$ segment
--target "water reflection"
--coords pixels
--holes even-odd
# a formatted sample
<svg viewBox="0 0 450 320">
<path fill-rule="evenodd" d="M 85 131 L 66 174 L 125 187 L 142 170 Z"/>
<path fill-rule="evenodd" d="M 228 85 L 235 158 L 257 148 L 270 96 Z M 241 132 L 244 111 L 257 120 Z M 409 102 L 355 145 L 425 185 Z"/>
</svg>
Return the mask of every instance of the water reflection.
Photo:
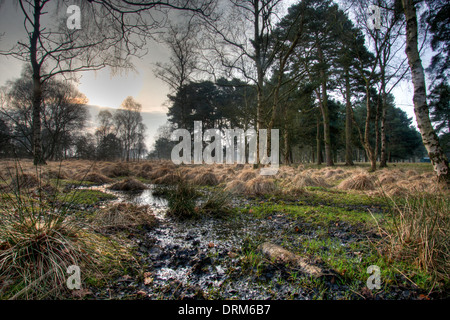
<svg viewBox="0 0 450 320">
<path fill-rule="evenodd" d="M 124 201 L 130 203 L 138 205 L 149 205 L 153 207 L 160 208 L 167 208 L 167 200 L 163 198 L 154 196 L 153 192 L 155 185 L 150 184 L 146 184 L 148 189 L 141 191 L 132 191 L 134 192 L 126 191 L 119 191 L 108 189 L 112 184 L 106 184 L 99 186 L 84 186 L 77 188 L 80 189 L 97 190 L 106 193 L 111 194 L 116 196 L 120 202 Z"/>
<path fill-rule="evenodd" d="M 167 207 L 167 200 L 163 198 L 153 196 L 153 185 L 149 185 L 149 189 L 141 191 L 135 192 L 117 192 L 123 200 L 137 205 L 149 205 L 157 207 Z"/>
</svg>

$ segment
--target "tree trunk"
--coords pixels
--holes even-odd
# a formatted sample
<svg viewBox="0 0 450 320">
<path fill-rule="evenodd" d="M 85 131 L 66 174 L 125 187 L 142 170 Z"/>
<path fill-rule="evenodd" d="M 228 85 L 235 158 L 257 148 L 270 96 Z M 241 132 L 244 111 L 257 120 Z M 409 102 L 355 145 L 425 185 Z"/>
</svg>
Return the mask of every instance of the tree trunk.
<svg viewBox="0 0 450 320">
<path fill-rule="evenodd" d="M 377 99 L 377 103 L 375 119 L 374 127 L 375 133 L 375 150 L 374 148 L 375 163 L 378 158 L 380 147 L 380 136 L 379 125 L 381 110 L 381 106 L 380 95 L 378 95 Z M 376 167 L 376 162 L 375 165 Z"/>
<path fill-rule="evenodd" d="M 381 104 L 380 127 L 381 149 L 380 164 L 380 168 L 384 168 L 387 167 L 387 148 L 386 129 L 385 122 L 386 124 L 387 104 L 387 100 L 386 85 L 385 81 L 384 66 L 382 69 L 382 78 L 381 93 L 382 97 Z"/>
<path fill-rule="evenodd" d="M 45 164 L 42 150 L 41 131 L 41 115 L 42 93 L 42 84 L 40 72 L 41 67 L 37 60 L 37 50 L 40 33 L 40 17 L 42 8 L 39 1 L 35 1 L 34 6 L 34 18 L 33 31 L 30 38 L 30 58 L 33 74 L 32 110 L 32 130 L 33 152 L 33 159 L 34 165 Z"/>
<path fill-rule="evenodd" d="M 352 142 L 352 114 L 351 116 L 352 109 L 350 95 L 350 86 L 349 73 L 347 68 L 345 76 L 346 92 L 346 113 L 345 136 L 346 145 L 345 158 L 345 165 L 350 166 L 354 165 L 353 161 Z"/>
<path fill-rule="evenodd" d="M 366 119 L 364 136 L 364 140 L 363 144 L 366 152 L 366 156 L 367 156 L 366 160 L 367 162 L 367 158 L 371 163 L 371 167 L 370 171 L 376 171 L 376 155 L 370 143 L 370 120 L 371 116 L 370 99 L 370 91 L 369 83 L 366 83 L 366 106 L 367 108 Z"/>
<path fill-rule="evenodd" d="M 321 142 L 320 125 L 320 117 L 321 116 L 317 115 L 317 123 L 316 140 L 316 144 L 317 152 L 316 150 L 317 156 L 317 165 L 321 165 L 322 160 L 321 157 Z"/>
<path fill-rule="evenodd" d="M 254 5 L 254 37 L 253 46 L 255 50 L 254 59 L 255 64 L 257 72 L 257 108 L 256 131 L 257 146 L 256 155 L 256 164 L 259 165 L 260 161 L 259 131 L 263 126 L 262 116 L 263 102 L 263 95 L 264 75 L 262 63 L 261 46 L 261 42 L 262 40 L 259 33 L 260 27 L 260 16 L 259 1 L 255 1 L 253 5 Z M 268 141 L 272 140 L 269 137 Z"/>
<path fill-rule="evenodd" d="M 322 103 L 320 103 L 323 120 L 324 136 L 325 154 L 326 166 L 332 166 L 334 165 L 332 157 L 331 148 L 330 124 L 329 118 L 328 99 L 327 92 L 327 88 L 326 84 L 327 84 L 325 72 L 322 67 L 320 74 L 322 81 Z M 322 64 L 323 62 L 323 53 L 319 44 L 318 49 L 319 59 Z"/>
<path fill-rule="evenodd" d="M 407 35 L 405 52 L 407 56 L 411 72 L 414 89 L 413 103 L 418 127 L 420 131 L 425 148 L 426 148 L 435 171 L 439 182 L 448 187 L 450 186 L 450 177 L 449 164 L 441 146 L 437 135 L 431 123 L 429 115 L 429 110 L 426 98 L 426 88 L 424 70 L 421 61 L 418 49 L 418 32 L 416 10 L 413 0 L 402 0 L 403 7 L 406 18 L 406 33 Z"/>
<path fill-rule="evenodd" d="M 288 107 L 286 104 L 284 107 L 284 120 L 285 118 L 284 125 L 284 148 L 285 152 L 284 159 L 285 164 L 287 164 L 291 163 L 292 158 L 290 157 L 291 153 L 291 147 L 289 141 L 289 135 L 288 126 L 287 115 Z"/>
</svg>

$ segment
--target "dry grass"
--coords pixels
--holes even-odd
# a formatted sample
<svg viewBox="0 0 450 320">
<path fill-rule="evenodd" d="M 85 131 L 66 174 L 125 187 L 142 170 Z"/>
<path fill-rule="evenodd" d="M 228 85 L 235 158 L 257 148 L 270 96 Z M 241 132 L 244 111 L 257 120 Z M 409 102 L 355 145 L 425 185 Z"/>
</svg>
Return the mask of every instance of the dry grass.
<svg viewBox="0 0 450 320">
<path fill-rule="evenodd" d="M 292 180 L 289 187 L 299 189 L 307 187 L 329 187 L 329 184 L 322 177 L 306 172 L 308 173 L 301 173 L 296 175 Z"/>
<path fill-rule="evenodd" d="M 127 180 L 120 181 L 116 183 L 109 187 L 111 190 L 126 191 L 139 191 L 147 189 L 148 188 L 144 184 L 137 180 L 133 179 L 125 179 Z"/>
<path fill-rule="evenodd" d="M 119 229 L 128 229 L 142 226 L 147 227 L 153 227 L 157 222 L 148 205 L 143 206 L 127 203 L 118 203 L 103 209 L 97 213 L 92 221 L 92 225 L 98 230 Z"/>
<path fill-rule="evenodd" d="M 394 175 L 390 174 L 387 172 L 378 176 L 378 182 L 381 186 L 382 185 L 392 184 L 398 181 L 398 177 L 397 177 Z"/>
<path fill-rule="evenodd" d="M 389 242 L 388 254 L 393 259 L 411 262 L 428 273 L 434 275 L 437 280 L 448 279 L 450 275 L 450 217 L 448 213 L 450 212 L 450 202 L 447 194 L 436 193 L 433 195 L 425 194 L 412 196 L 408 196 L 402 201 L 398 202 L 390 198 L 393 214 L 393 224 L 389 230 L 384 230 Z"/>
<path fill-rule="evenodd" d="M 246 191 L 246 187 L 245 183 L 239 180 L 232 180 L 226 184 L 225 191 L 235 194 L 244 194 Z"/>
<path fill-rule="evenodd" d="M 40 182 L 39 178 L 34 174 L 26 173 L 21 173 L 16 176 L 12 177 L 9 187 L 14 190 L 21 189 L 29 189 L 38 186 Z"/>
<path fill-rule="evenodd" d="M 293 167 L 287 166 L 282 166 L 276 175 L 277 178 L 282 179 L 289 179 L 293 178 L 296 174 L 297 173 L 296 171 Z"/>
<path fill-rule="evenodd" d="M 338 189 L 345 190 L 362 190 L 360 191 L 369 190 L 374 190 L 375 186 L 370 176 L 367 174 L 361 173 L 363 174 L 359 174 L 353 175 L 346 179 L 341 182 L 337 187 Z"/>
<path fill-rule="evenodd" d="M 205 186 L 215 186 L 219 184 L 219 181 L 214 173 L 212 172 L 206 171 L 208 172 L 202 172 L 196 175 L 192 182 L 194 185 Z"/>
<path fill-rule="evenodd" d="M 169 172 L 169 173 L 155 179 L 154 178 L 154 182 L 155 184 L 172 185 L 179 183 L 181 181 L 181 177 L 180 174 L 176 173 Z"/>
<path fill-rule="evenodd" d="M 257 177 L 257 171 L 252 169 L 244 169 L 237 175 L 237 179 L 241 180 L 242 181 L 246 182 Z"/>
<path fill-rule="evenodd" d="M 47 178 L 48 179 L 69 179 L 69 175 L 65 170 L 61 169 L 53 169 L 51 168 L 49 169 L 43 173 L 43 176 Z"/>
<path fill-rule="evenodd" d="M 118 163 L 111 164 L 106 166 L 101 169 L 101 173 L 106 176 L 110 178 L 122 177 L 126 177 L 132 175 L 132 172 L 128 164 L 120 162 Z"/>
<path fill-rule="evenodd" d="M 155 180 L 159 178 L 161 178 L 167 175 L 168 174 L 173 173 L 173 168 L 165 167 L 160 167 L 156 169 L 149 175 L 151 179 Z"/>
<path fill-rule="evenodd" d="M 91 182 L 95 183 L 96 184 L 102 184 L 109 183 L 113 180 L 106 176 L 99 173 L 91 172 L 85 175 L 83 174 L 79 174 L 75 176 L 75 179 L 80 181 Z"/>
<path fill-rule="evenodd" d="M 252 179 L 245 183 L 245 192 L 246 194 L 255 195 L 261 195 L 272 194 L 276 192 L 277 191 L 277 187 L 274 179 L 273 179 L 260 176 L 257 177 Z"/>
</svg>

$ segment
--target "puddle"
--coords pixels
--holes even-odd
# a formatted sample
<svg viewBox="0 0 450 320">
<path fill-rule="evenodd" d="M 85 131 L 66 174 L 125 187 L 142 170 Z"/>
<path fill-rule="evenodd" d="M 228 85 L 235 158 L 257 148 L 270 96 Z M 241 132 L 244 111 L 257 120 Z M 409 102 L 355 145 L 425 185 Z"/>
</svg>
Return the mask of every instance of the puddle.
<svg viewBox="0 0 450 320">
<path fill-rule="evenodd" d="M 168 201 L 152 195 L 153 185 L 147 185 L 150 189 L 139 192 L 124 192 L 109 190 L 107 185 L 85 188 L 98 190 L 118 196 L 118 200 L 141 205 L 149 205 L 159 222 L 157 226 L 144 234 L 134 235 L 131 239 L 136 245 L 137 253 L 136 257 L 144 267 L 148 277 L 152 277 L 151 286 L 136 281 L 128 293 L 133 295 L 137 290 L 145 292 L 149 299 L 171 299 L 198 298 L 198 292 L 214 294 L 213 298 L 236 299 L 309 299 L 311 294 L 294 282 L 281 280 L 287 275 L 281 270 L 268 265 L 263 273 L 256 276 L 256 272 L 243 270 L 242 262 L 244 242 L 248 239 L 260 239 L 278 244 L 287 243 L 292 247 L 300 246 L 304 238 L 314 238 L 312 234 L 292 233 L 294 221 L 285 215 L 273 215 L 272 219 L 257 218 L 241 214 L 225 218 L 207 217 L 195 220 L 179 221 L 165 215 Z M 117 298 L 122 298 L 127 289 L 121 284 L 117 284 L 114 290 L 119 293 Z M 233 206 L 243 207 L 246 200 L 233 199 Z"/>
<path fill-rule="evenodd" d="M 108 201 L 108 203 L 122 202 L 126 202 L 131 203 L 138 205 L 149 205 L 155 215 L 159 219 L 165 219 L 165 214 L 167 207 L 167 201 L 163 198 L 153 196 L 153 191 L 154 185 L 150 184 L 146 184 L 148 189 L 141 191 L 136 191 L 132 192 L 112 190 L 108 188 L 113 184 L 104 184 L 106 185 L 94 186 L 83 186 L 76 188 L 78 189 L 97 190 L 109 194 L 111 194 L 117 197 L 117 200 Z"/>
</svg>

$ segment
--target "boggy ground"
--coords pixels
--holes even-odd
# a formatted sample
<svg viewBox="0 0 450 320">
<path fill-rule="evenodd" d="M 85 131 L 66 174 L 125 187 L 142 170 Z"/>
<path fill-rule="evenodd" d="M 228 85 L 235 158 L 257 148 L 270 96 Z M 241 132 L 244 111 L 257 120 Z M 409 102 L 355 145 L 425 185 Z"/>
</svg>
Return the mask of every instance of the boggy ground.
<svg viewBox="0 0 450 320">
<path fill-rule="evenodd" d="M 100 261 L 96 272 L 83 275 L 83 289 L 65 292 L 62 298 L 105 299 L 430 299 L 448 297 L 448 278 L 437 278 L 422 266 L 416 258 L 402 257 L 399 250 L 394 250 L 389 232 L 394 220 L 391 200 L 399 203 L 412 194 L 430 194 L 438 190 L 429 164 L 398 165 L 369 174 L 364 166 L 349 169 L 345 167 L 325 168 L 297 166 L 282 167 L 276 177 L 260 177 L 257 170 L 248 165 L 184 166 L 178 167 L 169 162 L 114 163 L 104 162 L 70 161 L 51 163 L 40 171 L 22 160 L 19 183 L 32 190 L 44 186 L 53 186 L 58 203 L 70 202 L 71 210 L 95 230 L 98 241 L 113 244 L 111 249 L 104 251 L 116 261 Z M 179 219 L 165 215 L 167 203 L 151 195 L 155 185 L 174 185 L 181 180 L 189 180 L 204 194 L 231 193 L 228 204 L 232 208 L 224 215 L 200 215 L 194 219 Z M 326 274 L 317 278 L 306 275 L 294 266 L 267 258 L 258 248 L 264 242 L 274 243 L 304 258 L 310 263 L 323 269 Z M 0 169 L 4 194 L 13 184 L 7 173 L 15 170 L 15 162 L 3 162 Z M 380 267 L 380 288 L 369 289 L 367 281 L 371 275 L 366 270 L 373 265 Z M 5 299 L 17 293 L 12 288 L 3 288 L 1 293 Z M 109 190 L 112 185 L 122 185 L 126 191 Z"/>
</svg>

